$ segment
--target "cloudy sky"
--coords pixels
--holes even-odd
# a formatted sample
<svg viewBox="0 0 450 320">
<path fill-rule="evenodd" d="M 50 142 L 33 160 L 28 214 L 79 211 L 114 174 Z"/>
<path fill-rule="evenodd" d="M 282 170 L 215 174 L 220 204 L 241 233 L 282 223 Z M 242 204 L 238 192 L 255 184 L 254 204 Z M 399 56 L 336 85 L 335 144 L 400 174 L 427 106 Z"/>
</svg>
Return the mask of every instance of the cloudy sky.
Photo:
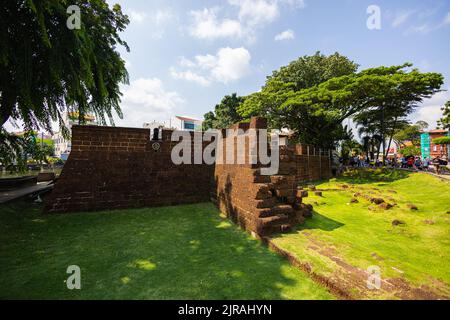
<svg viewBox="0 0 450 320">
<path fill-rule="evenodd" d="M 435 71 L 443 73 L 446 79 L 444 89 L 450 89 L 450 1 L 446 0 L 382 0 L 250 0 L 194 1 L 132 0 L 107 0 L 110 4 L 119 2 L 132 21 L 123 35 L 131 49 L 130 53 L 122 52 L 130 74 L 130 86 L 123 86 L 122 108 L 125 116 L 123 120 L 117 120 L 115 125 L 139 127 L 152 120 L 167 121 L 177 115 L 183 115 L 201 118 L 203 114 L 213 109 L 223 96 L 235 92 L 242 96 L 259 90 L 270 73 L 300 56 L 313 54 L 317 51 L 327 54 L 338 52 L 350 58 L 361 65 L 361 69 L 383 65 L 392 65 L 411 62 L 423 71 Z M 412 118 L 426 120 L 433 126 L 440 115 L 440 108 L 450 97 L 449 92 L 442 92 L 425 102 Z M 366 23 L 369 16 L 367 10 L 370 5 L 377 5 L 381 11 L 381 30 L 369 30 Z"/>
</svg>

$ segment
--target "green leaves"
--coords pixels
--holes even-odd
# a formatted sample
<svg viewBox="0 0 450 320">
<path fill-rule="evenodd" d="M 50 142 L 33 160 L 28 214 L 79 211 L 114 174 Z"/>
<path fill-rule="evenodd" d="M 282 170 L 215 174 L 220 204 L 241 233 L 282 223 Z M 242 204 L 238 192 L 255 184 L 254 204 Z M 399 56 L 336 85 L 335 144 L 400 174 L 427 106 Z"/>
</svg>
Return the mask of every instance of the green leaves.
<svg viewBox="0 0 450 320">
<path fill-rule="evenodd" d="M 238 108 L 240 104 L 244 102 L 244 97 L 237 96 L 238 95 L 235 93 L 225 96 L 219 104 L 215 106 L 215 112 L 209 112 L 204 116 L 205 120 L 203 125 L 203 129 L 206 130 L 211 128 L 218 129 L 222 129 L 227 128 L 232 125 L 242 120 L 243 118 L 238 112 Z"/>
<path fill-rule="evenodd" d="M 120 6 L 116 5 L 111 9 L 104 0 L 43 0 L 39 1 L 27 0 L 1 1 L 0 8 L 0 89 L 1 122 L 2 126 L 9 118 L 13 120 L 22 120 L 26 130 L 43 128 L 51 132 L 51 122 L 55 121 L 63 124 L 61 116 L 63 111 L 78 111 L 83 122 L 86 113 L 94 113 L 101 124 L 106 124 L 107 120 L 112 123 L 113 111 L 122 116 L 119 105 L 121 94 L 119 88 L 120 83 L 128 83 L 128 74 L 125 67 L 125 63 L 116 50 L 116 45 L 122 45 L 129 51 L 127 44 L 120 38 L 119 33 L 124 30 L 129 22 L 128 17 L 122 13 Z M 65 24 L 69 16 L 66 11 L 69 5 L 78 5 L 81 13 L 81 29 L 70 30 Z"/>
<path fill-rule="evenodd" d="M 439 127 L 443 129 L 450 130 L 450 101 L 447 101 L 444 107 L 441 108 L 442 112 L 443 110 L 443 115 L 441 119 L 438 122 Z"/>
<path fill-rule="evenodd" d="M 272 128 L 288 128 L 296 132 L 299 142 L 330 148 L 345 137 L 345 131 L 341 123 L 352 116 L 359 124 L 371 122 L 376 128 L 367 130 L 379 135 L 381 123 L 381 109 L 385 117 L 383 126 L 390 122 L 385 129 L 392 131 L 404 124 L 404 117 L 413 112 L 418 103 L 438 91 L 443 83 L 443 76 L 438 73 L 421 73 L 409 63 L 397 66 L 370 68 L 355 74 L 356 65 L 347 58 L 336 54 L 328 57 L 318 54 L 311 57 L 303 57 L 273 73 L 268 79 L 261 91 L 250 95 L 238 109 L 239 114 L 244 117 L 255 115 L 266 116 Z"/>
<path fill-rule="evenodd" d="M 441 137 L 433 139 L 433 143 L 437 145 L 450 145 L 450 136 L 444 136 L 446 137 Z"/>
</svg>

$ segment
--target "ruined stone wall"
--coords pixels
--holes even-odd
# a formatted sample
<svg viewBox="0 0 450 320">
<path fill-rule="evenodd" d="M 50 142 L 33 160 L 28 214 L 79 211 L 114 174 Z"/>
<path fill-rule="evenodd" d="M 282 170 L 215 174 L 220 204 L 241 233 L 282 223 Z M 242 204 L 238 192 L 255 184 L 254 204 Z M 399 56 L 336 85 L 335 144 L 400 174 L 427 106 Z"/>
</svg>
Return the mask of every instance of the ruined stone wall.
<svg viewBox="0 0 450 320">
<path fill-rule="evenodd" d="M 161 141 L 151 141 L 149 129 L 122 128 L 91 126 L 73 126 L 72 131 L 72 151 L 52 192 L 45 200 L 45 211 L 50 212 L 68 212 L 145 207 L 203 202 L 213 200 L 224 214 L 244 228 L 260 236 L 289 230 L 292 226 L 310 216 L 312 208 L 302 203 L 302 199 L 308 193 L 297 186 L 306 181 L 329 177 L 331 173 L 329 157 L 325 154 L 319 155 L 300 146 L 292 147 L 280 147 L 280 161 L 279 170 L 276 175 L 268 176 L 261 175 L 262 164 L 250 164 L 250 140 L 246 137 L 244 152 L 244 164 L 227 164 L 216 161 L 216 165 L 198 164 L 187 164 L 175 165 L 171 158 L 172 149 L 180 142 L 171 142 L 172 131 L 163 131 Z M 250 123 L 235 124 L 231 129 L 267 129 L 267 124 L 264 118 L 252 118 Z M 238 137 L 225 135 L 222 139 L 222 154 L 226 154 L 227 141 L 232 139 L 236 142 Z M 191 139 L 191 163 L 194 163 L 194 139 Z M 233 144 L 236 160 L 238 155 L 237 143 Z M 202 150 L 211 142 L 203 142 L 201 146 Z"/>
<path fill-rule="evenodd" d="M 332 174 L 331 167 L 331 156 L 329 150 L 324 150 L 317 148 L 313 146 L 303 145 L 295 145 L 293 148 L 295 155 L 296 175 L 296 179 L 299 184 L 304 182 L 323 179 L 327 179 L 331 178 Z"/>
<path fill-rule="evenodd" d="M 171 160 L 171 152 L 173 147 L 177 142 L 170 141 L 172 131 L 163 131 L 161 141 L 157 141 L 157 146 L 150 139 L 150 129 L 144 129 L 91 126 L 73 126 L 72 131 L 72 151 L 52 192 L 45 200 L 45 211 L 52 212 L 92 211 L 94 210 L 126 208 L 182 204 L 209 201 L 214 169 L 213 165 L 200 164 L 196 165 L 175 165 Z"/>
<path fill-rule="evenodd" d="M 294 152 L 287 148 L 280 148 L 280 165 L 278 174 L 270 176 L 261 175 L 261 163 L 253 164 L 247 162 L 243 164 L 221 164 L 216 161 L 215 172 L 217 206 L 232 220 L 245 229 L 259 236 L 265 236 L 274 233 L 288 231 L 295 224 L 303 221 L 304 217 L 311 211 L 309 207 L 302 206 L 302 194 L 297 190 L 296 173 L 296 164 Z M 243 123 L 235 125 L 232 129 L 267 129 L 267 124 L 264 119 L 252 118 L 250 124 Z M 232 136 L 223 138 L 223 152 L 225 155 L 228 140 L 237 138 Z M 248 154 L 249 143 L 246 141 L 245 153 Z"/>
</svg>

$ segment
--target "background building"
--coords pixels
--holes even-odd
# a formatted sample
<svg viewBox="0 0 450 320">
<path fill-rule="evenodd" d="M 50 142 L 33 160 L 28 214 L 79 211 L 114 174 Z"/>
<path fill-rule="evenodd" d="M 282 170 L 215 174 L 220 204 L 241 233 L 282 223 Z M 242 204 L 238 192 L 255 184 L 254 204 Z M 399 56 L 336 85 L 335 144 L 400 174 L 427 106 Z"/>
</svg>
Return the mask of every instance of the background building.
<svg viewBox="0 0 450 320">
<path fill-rule="evenodd" d="M 65 139 L 63 135 L 61 130 L 55 134 L 51 137 L 54 143 L 54 148 L 55 156 L 63 160 L 67 160 L 69 154 L 71 150 L 71 140 Z M 78 124 L 78 119 L 79 115 L 78 112 L 65 112 L 63 115 L 63 121 L 65 125 L 68 129 L 71 134 L 71 129 L 73 125 Z M 85 125 L 97 125 L 94 115 L 85 115 L 85 121 L 86 121 Z"/>
<path fill-rule="evenodd" d="M 202 129 L 202 125 L 203 121 L 201 120 L 196 119 L 182 116 L 178 116 L 174 117 L 176 118 L 175 122 L 171 124 L 176 128 L 181 130 L 194 131 L 201 131 Z"/>
<path fill-rule="evenodd" d="M 433 139 L 441 137 L 450 135 L 447 130 L 439 129 L 435 129 L 437 130 L 432 130 L 428 132 L 423 132 L 421 135 L 421 151 L 422 159 L 426 158 L 431 159 L 445 155 L 449 155 L 449 150 L 445 150 L 446 146 L 442 145 L 437 145 L 433 144 Z"/>
</svg>

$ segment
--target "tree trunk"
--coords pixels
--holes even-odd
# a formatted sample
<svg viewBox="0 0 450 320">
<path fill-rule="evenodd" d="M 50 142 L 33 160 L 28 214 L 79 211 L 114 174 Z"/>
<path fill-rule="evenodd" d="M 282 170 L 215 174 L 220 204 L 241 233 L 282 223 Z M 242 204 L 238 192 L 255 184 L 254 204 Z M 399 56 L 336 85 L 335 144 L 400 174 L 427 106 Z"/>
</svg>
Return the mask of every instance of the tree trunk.
<svg viewBox="0 0 450 320">
<path fill-rule="evenodd" d="M 398 118 L 396 117 L 394 121 L 393 127 L 391 132 L 389 141 L 388 145 L 385 155 L 386 159 L 387 157 L 389 152 L 390 146 L 392 142 L 396 127 Z"/>
</svg>

